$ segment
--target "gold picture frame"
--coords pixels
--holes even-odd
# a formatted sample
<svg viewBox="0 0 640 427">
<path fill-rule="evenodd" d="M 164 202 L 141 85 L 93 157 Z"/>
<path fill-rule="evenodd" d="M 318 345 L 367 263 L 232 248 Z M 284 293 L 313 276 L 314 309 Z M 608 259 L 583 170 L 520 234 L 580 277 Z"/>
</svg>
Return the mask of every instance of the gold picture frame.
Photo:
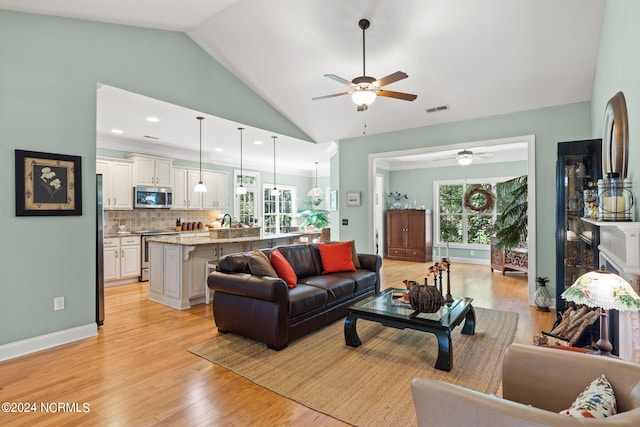
<svg viewBox="0 0 640 427">
<path fill-rule="evenodd" d="M 81 157 L 75 156 L 20 150 L 15 149 L 16 197 L 16 216 L 59 216 L 82 215 L 81 166 Z"/>
</svg>

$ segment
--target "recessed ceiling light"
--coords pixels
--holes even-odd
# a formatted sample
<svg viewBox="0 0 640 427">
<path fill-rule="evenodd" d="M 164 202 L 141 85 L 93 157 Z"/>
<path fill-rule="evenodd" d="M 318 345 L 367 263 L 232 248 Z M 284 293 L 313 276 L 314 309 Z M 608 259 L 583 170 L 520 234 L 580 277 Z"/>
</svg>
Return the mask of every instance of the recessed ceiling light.
<svg viewBox="0 0 640 427">
<path fill-rule="evenodd" d="M 115 134 L 122 134 L 123 132 L 122 130 L 118 129 L 112 129 L 111 132 Z"/>
<path fill-rule="evenodd" d="M 254 143 L 256 145 L 262 145 L 263 143 L 263 141 L 259 140 L 255 140 Z"/>
<path fill-rule="evenodd" d="M 152 122 L 159 122 L 159 118 L 152 116 L 148 116 L 146 119 L 147 121 Z"/>
<path fill-rule="evenodd" d="M 224 150 L 220 148 L 214 148 L 214 151 L 218 152 L 222 152 Z"/>
</svg>

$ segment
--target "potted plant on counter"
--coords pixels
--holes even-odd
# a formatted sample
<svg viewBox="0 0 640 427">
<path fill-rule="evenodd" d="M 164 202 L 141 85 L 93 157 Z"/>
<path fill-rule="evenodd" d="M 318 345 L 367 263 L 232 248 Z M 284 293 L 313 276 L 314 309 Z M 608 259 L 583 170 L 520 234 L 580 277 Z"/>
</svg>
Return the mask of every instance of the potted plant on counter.
<svg viewBox="0 0 640 427">
<path fill-rule="evenodd" d="M 329 212 L 318 208 L 323 201 L 322 197 L 308 201 L 300 199 L 300 202 L 308 208 L 299 211 L 299 214 L 303 221 L 299 226 L 305 230 L 321 229 L 329 225 Z"/>
</svg>

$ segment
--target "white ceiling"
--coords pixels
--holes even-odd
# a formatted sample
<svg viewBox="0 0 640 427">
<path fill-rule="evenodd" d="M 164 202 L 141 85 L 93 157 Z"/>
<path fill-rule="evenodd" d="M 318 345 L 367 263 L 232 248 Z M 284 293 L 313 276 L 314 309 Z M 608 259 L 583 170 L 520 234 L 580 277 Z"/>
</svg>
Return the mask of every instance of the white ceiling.
<svg viewBox="0 0 640 427">
<path fill-rule="evenodd" d="M 326 143 L 363 134 L 373 134 L 591 100 L 604 0 L 271 0 L 29 0 L 0 0 L 0 8 L 21 11 L 165 29 L 184 32 L 248 86 L 318 143 Z M 367 74 L 379 79 L 400 69 L 410 77 L 385 87 L 390 90 L 418 94 L 417 100 L 412 102 L 380 97 L 367 111 L 359 112 L 347 95 L 315 102 L 310 98 L 344 91 L 348 87 L 322 76 L 328 72 L 350 80 L 362 74 L 362 33 L 357 23 L 362 18 L 370 19 L 371 27 L 366 31 Z M 425 109 L 448 104 L 449 110 L 428 114 Z M 308 158 L 303 162 L 313 166 L 314 159 Z M 186 132 L 183 128 L 192 125 L 183 123 L 179 132 Z"/>
</svg>

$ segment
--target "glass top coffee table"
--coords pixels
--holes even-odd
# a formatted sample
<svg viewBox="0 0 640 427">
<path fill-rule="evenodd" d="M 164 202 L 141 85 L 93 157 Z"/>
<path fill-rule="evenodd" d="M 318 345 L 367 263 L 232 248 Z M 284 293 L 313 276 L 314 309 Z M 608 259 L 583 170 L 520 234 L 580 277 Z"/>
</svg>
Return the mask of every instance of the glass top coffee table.
<svg viewBox="0 0 640 427">
<path fill-rule="evenodd" d="M 462 334 L 473 335 L 475 331 L 475 312 L 471 304 L 472 298 L 457 298 L 450 304 L 446 304 L 436 313 L 420 313 L 415 311 L 408 302 L 403 301 L 402 294 L 407 290 L 391 288 L 357 303 L 349 308 L 349 313 L 345 321 L 344 330 L 345 341 L 348 346 L 357 347 L 362 344 L 356 330 L 357 319 L 362 319 L 379 323 L 385 326 L 401 329 L 407 328 L 435 334 L 438 342 L 438 357 L 435 365 L 436 369 L 450 371 L 453 365 L 453 352 L 451 340 L 451 331 L 464 320 Z"/>
</svg>

